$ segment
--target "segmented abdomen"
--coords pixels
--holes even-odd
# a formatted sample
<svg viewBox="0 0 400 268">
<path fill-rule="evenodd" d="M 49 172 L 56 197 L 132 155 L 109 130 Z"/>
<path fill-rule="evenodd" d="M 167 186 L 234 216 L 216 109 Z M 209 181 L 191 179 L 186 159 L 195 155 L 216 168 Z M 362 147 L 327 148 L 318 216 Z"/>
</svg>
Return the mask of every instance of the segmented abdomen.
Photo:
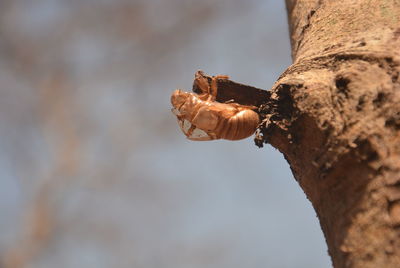
<svg viewBox="0 0 400 268">
<path fill-rule="evenodd" d="M 230 140 L 238 140 L 246 138 L 252 135 L 256 129 L 259 123 L 259 117 L 257 113 L 252 110 L 248 109 L 239 109 L 239 111 L 234 115 L 228 118 L 222 118 L 218 127 L 216 133 L 219 138 Z"/>
</svg>

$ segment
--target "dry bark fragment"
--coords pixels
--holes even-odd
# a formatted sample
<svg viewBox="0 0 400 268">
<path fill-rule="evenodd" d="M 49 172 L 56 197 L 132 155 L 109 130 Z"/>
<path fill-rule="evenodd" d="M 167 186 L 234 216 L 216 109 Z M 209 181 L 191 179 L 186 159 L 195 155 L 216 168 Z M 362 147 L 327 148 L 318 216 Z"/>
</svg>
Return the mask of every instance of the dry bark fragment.
<svg viewBox="0 0 400 268">
<path fill-rule="evenodd" d="M 262 104 L 266 102 L 270 97 L 270 92 L 265 90 L 259 89 L 251 86 L 238 83 L 233 81 L 229 79 L 217 79 L 217 88 L 218 88 L 216 100 L 222 103 L 230 101 L 243 105 L 254 106 L 258 107 Z M 193 86 L 193 91 L 196 93 L 201 94 L 202 92 L 198 86 L 195 79 Z M 210 82 L 212 77 L 205 74 L 201 71 L 198 72 Z"/>
</svg>

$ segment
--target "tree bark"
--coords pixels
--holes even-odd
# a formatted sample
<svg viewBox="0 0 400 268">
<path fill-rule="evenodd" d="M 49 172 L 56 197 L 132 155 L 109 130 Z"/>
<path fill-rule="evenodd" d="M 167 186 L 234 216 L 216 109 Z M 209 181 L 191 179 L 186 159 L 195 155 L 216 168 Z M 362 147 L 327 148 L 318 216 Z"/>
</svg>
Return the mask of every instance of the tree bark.
<svg viewBox="0 0 400 268">
<path fill-rule="evenodd" d="M 334 267 L 400 267 L 400 48 L 400 0 L 344 0 L 338 1 L 316 0 L 286 0 L 290 27 L 293 63 L 280 77 L 271 89 L 271 98 L 261 106 L 260 113 L 263 119 L 256 141 L 258 145 L 267 142 L 280 150 L 288 161 L 295 177 L 314 206 L 327 242 Z"/>
</svg>

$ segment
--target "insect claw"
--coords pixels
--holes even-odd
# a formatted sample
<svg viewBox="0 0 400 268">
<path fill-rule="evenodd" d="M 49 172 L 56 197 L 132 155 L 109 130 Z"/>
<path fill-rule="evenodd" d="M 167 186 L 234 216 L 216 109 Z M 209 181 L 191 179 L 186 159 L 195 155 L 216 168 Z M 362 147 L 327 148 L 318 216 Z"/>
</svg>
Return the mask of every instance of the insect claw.
<svg viewBox="0 0 400 268">
<path fill-rule="evenodd" d="M 197 71 L 195 75 L 195 79 L 196 83 L 203 94 L 205 94 L 209 95 L 210 93 L 210 88 L 208 80 L 205 76 L 203 71 L 199 70 L 200 71 Z"/>
<path fill-rule="evenodd" d="M 216 79 L 221 79 L 225 80 L 229 79 L 229 76 L 227 75 L 218 75 L 214 76 L 215 78 Z"/>
</svg>

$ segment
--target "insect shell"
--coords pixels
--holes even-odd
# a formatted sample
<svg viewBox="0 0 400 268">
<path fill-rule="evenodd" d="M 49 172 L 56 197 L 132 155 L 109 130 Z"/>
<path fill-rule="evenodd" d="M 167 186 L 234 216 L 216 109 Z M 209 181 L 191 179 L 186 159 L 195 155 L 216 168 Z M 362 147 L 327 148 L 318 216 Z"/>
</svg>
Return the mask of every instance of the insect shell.
<svg viewBox="0 0 400 268">
<path fill-rule="evenodd" d="M 180 90 L 175 90 L 171 97 L 171 102 L 173 106 L 172 112 L 177 116 L 179 126 L 188 139 L 196 141 L 202 141 L 219 139 L 238 140 L 246 138 L 252 135 L 255 131 L 259 123 L 259 115 L 251 109 L 256 107 L 242 105 L 235 103 L 220 103 L 215 101 L 216 91 L 216 82 L 213 80 L 220 77 L 214 77 L 210 88 L 206 88 L 205 84 L 200 84 L 204 93 L 199 95 L 194 93 L 185 92 Z"/>
</svg>

